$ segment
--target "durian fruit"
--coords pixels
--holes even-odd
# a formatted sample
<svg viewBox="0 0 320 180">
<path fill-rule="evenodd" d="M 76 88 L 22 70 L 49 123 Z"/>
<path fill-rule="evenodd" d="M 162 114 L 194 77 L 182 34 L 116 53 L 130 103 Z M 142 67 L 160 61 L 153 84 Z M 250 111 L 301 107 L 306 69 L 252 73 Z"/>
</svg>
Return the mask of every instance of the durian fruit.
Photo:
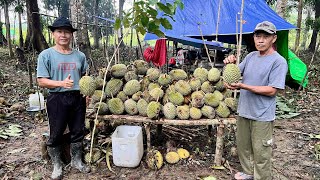
<svg viewBox="0 0 320 180">
<path fill-rule="evenodd" d="M 118 98 L 113 98 L 108 101 L 108 105 L 109 111 L 113 114 L 114 114 L 118 115 L 123 114 L 124 110 L 124 104 L 122 100 Z"/>
<path fill-rule="evenodd" d="M 97 102 L 94 106 L 95 111 L 98 110 L 98 109 L 100 105 L 100 108 L 98 112 L 97 111 L 98 115 L 104 115 L 108 113 L 108 105 L 105 103 L 103 102 L 99 103 L 101 102 Z"/>
<path fill-rule="evenodd" d="M 89 130 L 91 129 L 91 124 L 92 120 L 88 118 L 86 118 L 85 121 L 85 128 Z"/>
<path fill-rule="evenodd" d="M 169 85 L 167 89 L 165 91 L 166 93 L 175 92 L 176 92 L 175 87 L 174 89 L 174 84 L 170 84 L 172 85 Z"/>
<path fill-rule="evenodd" d="M 223 118 L 227 118 L 230 114 L 230 111 L 226 104 L 224 102 L 220 102 L 219 106 L 216 108 L 216 111 L 217 115 Z"/>
<path fill-rule="evenodd" d="M 221 101 L 224 99 L 223 94 L 219 91 L 215 90 L 213 93 L 215 96 L 216 97 Z"/>
<path fill-rule="evenodd" d="M 120 99 L 124 102 L 128 99 L 128 96 L 122 91 L 120 91 L 117 95 L 116 97 Z"/>
<path fill-rule="evenodd" d="M 91 97 L 94 102 L 100 101 L 100 100 L 102 96 L 102 100 L 103 102 L 106 98 L 106 93 L 105 93 L 101 90 L 95 90 L 93 95 L 91 96 L 93 97 Z"/>
<path fill-rule="evenodd" d="M 151 98 L 150 94 L 148 90 L 144 90 L 146 91 L 143 91 L 141 96 L 146 102 L 150 102 Z"/>
<path fill-rule="evenodd" d="M 182 94 L 181 96 L 181 93 L 177 92 L 169 92 L 168 96 L 168 100 L 174 104 L 175 105 L 180 105 L 184 102 L 184 98 Z"/>
<path fill-rule="evenodd" d="M 161 73 L 159 69 L 155 68 L 151 68 L 147 70 L 147 76 L 149 80 L 154 82 L 157 81 Z"/>
<path fill-rule="evenodd" d="M 157 150 L 153 150 L 155 149 L 148 151 L 146 157 L 146 162 L 149 168 L 153 170 L 158 170 L 162 167 L 163 163 L 163 157 L 161 153 Z"/>
<path fill-rule="evenodd" d="M 171 84 L 172 80 L 171 76 L 167 74 L 161 74 L 158 79 L 158 83 L 162 86 L 167 86 Z"/>
<path fill-rule="evenodd" d="M 125 81 L 127 82 L 131 80 L 138 80 L 138 77 L 136 73 L 134 72 L 136 71 L 131 71 L 133 70 L 126 72 L 125 76 L 124 77 Z"/>
<path fill-rule="evenodd" d="M 191 94 L 184 96 L 184 102 L 182 103 L 186 104 L 189 104 L 191 101 Z"/>
<path fill-rule="evenodd" d="M 191 107 L 190 110 L 190 118 L 196 120 L 201 118 L 202 114 L 201 110 L 195 107 Z"/>
<path fill-rule="evenodd" d="M 179 154 L 180 159 L 186 159 L 190 157 L 190 155 L 189 151 L 185 150 L 187 149 L 182 148 L 178 148 L 177 150 L 178 156 Z"/>
<path fill-rule="evenodd" d="M 170 164 L 177 164 L 175 163 L 179 162 L 180 158 L 178 153 L 176 152 L 170 151 L 172 152 L 168 152 L 165 157 L 165 160 Z"/>
<path fill-rule="evenodd" d="M 160 88 L 155 88 L 153 89 L 149 92 L 149 93 L 151 97 L 151 100 L 156 100 L 156 101 L 162 98 L 164 94 L 163 90 Z"/>
<path fill-rule="evenodd" d="M 130 81 L 126 83 L 123 89 L 124 93 L 129 96 L 131 96 L 137 92 L 140 91 L 141 87 L 139 82 L 136 80 L 130 80 Z"/>
<path fill-rule="evenodd" d="M 213 119 L 215 116 L 215 109 L 213 107 L 205 105 L 205 107 L 204 105 L 201 109 L 202 115 L 210 119 Z"/>
<path fill-rule="evenodd" d="M 224 89 L 226 90 L 222 91 L 223 96 L 226 98 L 228 98 L 233 97 L 233 93 L 232 90 L 228 89 Z"/>
<path fill-rule="evenodd" d="M 203 82 L 201 86 L 201 90 L 206 93 L 212 93 L 214 91 L 214 87 L 213 86 L 209 81 L 204 81 L 206 82 Z"/>
<path fill-rule="evenodd" d="M 175 90 L 185 96 L 186 95 L 190 94 L 191 92 L 191 88 L 188 82 L 187 82 L 183 80 L 178 80 L 180 81 L 176 82 L 174 88 L 175 86 Z"/>
<path fill-rule="evenodd" d="M 241 77 L 241 75 L 240 68 L 237 66 L 239 65 L 233 64 L 227 64 L 224 68 L 222 76 L 223 76 L 223 81 L 227 83 L 228 84 L 240 82 L 239 81 Z"/>
<path fill-rule="evenodd" d="M 228 97 L 230 98 L 225 98 L 224 102 L 232 111 L 236 111 L 237 109 L 237 102 L 234 98 Z"/>
<path fill-rule="evenodd" d="M 85 95 L 86 96 L 91 96 L 93 95 L 95 90 L 96 90 L 96 84 L 94 78 L 90 76 L 82 76 L 80 80 L 79 81 L 79 85 L 81 94 Z"/>
<path fill-rule="evenodd" d="M 147 116 L 147 109 L 146 107 L 148 106 L 148 102 L 146 100 L 142 99 L 140 99 L 137 103 L 137 107 L 139 114 L 139 115 L 143 116 Z"/>
<path fill-rule="evenodd" d="M 208 77 L 208 70 L 204 68 L 200 67 L 198 69 L 197 67 L 194 71 L 193 76 L 200 79 L 201 83 L 205 83 L 203 82 L 207 81 Z"/>
<path fill-rule="evenodd" d="M 200 89 L 202 84 L 199 78 L 192 77 L 194 78 L 190 79 L 189 83 L 192 90 L 192 91 L 196 91 Z"/>
<path fill-rule="evenodd" d="M 213 93 L 209 93 L 205 94 L 204 100 L 205 104 L 209 106 L 216 107 L 219 105 L 220 101 L 219 97 L 217 97 L 217 95 Z"/>
<path fill-rule="evenodd" d="M 150 91 L 155 88 L 160 88 L 160 85 L 156 83 L 150 83 L 148 86 L 148 90 Z"/>
<path fill-rule="evenodd" d="M 217 82 L 216 82 L 214 86 L 216 90 L 220 91 L 221 92 L 225 90 L 223 89 L 227 89 L 225 87 L 222 79 L 221 79 Z"/>
<path fill-rule="evenodd" d="M 181 106 L 178 106 L 176 109 L 177 117 L 182 120 L 184 120 L 189 119 L 190 115 L 190 111 L 189 106 L 185 105 Z"/>
<path fill-rule="evenodd" d="M 110 72 L 111 70 L 111 75 L 115 78 L 122 78 L 124 77 L 126 72 L 127 72 L 127 66 L 124 64 L 116 64 L 112 66 Z"/>
<path fill-rule="evenodd" d="M 138 114 L 137 104 L 133 99 L 129 99 L 124 102 L 125 111 L 130 115 L 134 115 Z"/>
<path fill-rule="evenodd" d="M 191 104 L 194 108 L 195 107 L 201 108 L 204 104 L 204 96 L 205 94 L 201 91 L 196 91 L 192 93 L 191 98 Z"/>
<path fill-rule="evenodd" d="M 110 80 L 112 76 L 111 77 L 111 72 L 106 70 L 108 69 L 106 68 L 102 68 L 98 70 L 98 77 L 102 79 L 104 79 L 105 73 L 107 71 L 106 77 L 105 81 L 109 81 Z"/>
<path fill-rule="evenodd" d="M 97 148 L 93 148 L 92 151 L 91 163 L 97 162 L 101 157 L 101 150 Z M 88 152 L 86 153 L 84 158 L 86 163 L 90 163 L 90 152 Z"/>
<path fill-rule="evenodd" d="M 219 69 L 215 68 L 211 68 L 208 73 L 208 80 L 211 82 L 216 82 L 220 80 L 220 77 L 221 73 Z"/>
<path fill-rule="evenodd" d="M 138 75 L 146 75 L 147 69 L 148 71 L 148 66 L 147 62 L 146 62 L 143 60 L 135 60 L 133 64 L 135 68 Z"/>
<path fill-rule="evenodd" d="M 180 69 L 173 69 L 175 70 L 171 70 L 169 73 L 170 77 L 171 75 L 172 80 L 178 81 L 179 80 L 183 80 L 187 79 L 188 75 L 187 74 L 184 70 Z"/>
<path fill-rule="evenodd" d="M 142 94 L 142 93 L 143 92 L 140 91 L 136 92 L 136 93 L 132 95 L 132 99 L 135 101 L 137 101 L 141 98 Z"/>
<path fill-rule="evenodd" d="M 162 111 L 166 119 L 174 119 L 176 116 L 176 108 L 174 104 L 170 102 L 167 103 L 163 106 Z"/>
<path fill-rule="evenodd" d="M 96 89 L 97 90 L 101 90 L 102 89 L 104 84 L 105 84 L 105 82 L 102 78 L 98 77 L 95 77 Z"/>
<path fill-rule="evenodd" d="M 148 118 L 153 119 L 157 119 L 159 116 L 159 114 L 161 110 L 161 105 L 160 103 L 155 101 L 152 101 L 148 104 L 147 109 L 147 114 Z"/>
<path fill-rule="evenodd" d="M 165 93 L 162 99 L 162 104 L 166 104 L 168 101 L 169 103 L 168 94 L 169 93 Z"/>
<path fill-rule="evenodd" d="M 150 81 L 147 77 L 143 77 L 143 79 L 141 81 L 141 89 L 142 91 L 147 90 L 150 83 Z"/>
<path fill-rule="evenodd" d="M 106 86 L 105 91 L 107 97 L 115 97 L 122 88 L 123 84 L 122 80 L 120 79 L 116 79 L 115 78 L 111 79 L 110 81 L 108 81 Z"/>
</svg>

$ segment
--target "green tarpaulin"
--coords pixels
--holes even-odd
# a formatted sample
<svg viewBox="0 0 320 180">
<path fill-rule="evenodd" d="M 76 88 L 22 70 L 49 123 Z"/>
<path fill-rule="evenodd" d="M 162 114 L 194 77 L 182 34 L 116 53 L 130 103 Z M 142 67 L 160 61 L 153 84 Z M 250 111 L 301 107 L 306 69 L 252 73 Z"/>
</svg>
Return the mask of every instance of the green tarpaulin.
<svg viewBox="0 0 320 180">
<path fill-rule="evenodd" d="M 288 47 L 288 35 L 289 31 L 278 31 L 277 34 L 278 38 L 277 39 L 276 45 L 277 43 L 277 51 L 287 60 L 288 64 L 289 74 L 288 74 L 292 80 L 300 85 L 302 82 L 306 72 L 307 72 L 307 68 L 306 64 L 293 53 Z M 308 83 L 308 76 L 304 81 L 303 85 L 301 86 L 306 87 Z"/>
</svg>

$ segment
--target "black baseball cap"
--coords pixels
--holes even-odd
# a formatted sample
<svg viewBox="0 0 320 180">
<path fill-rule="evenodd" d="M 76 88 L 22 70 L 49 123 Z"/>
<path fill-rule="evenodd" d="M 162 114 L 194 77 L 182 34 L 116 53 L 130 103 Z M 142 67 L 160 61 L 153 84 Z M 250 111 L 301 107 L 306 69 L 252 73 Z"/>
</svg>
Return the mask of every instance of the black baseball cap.
<svg viewBox="0 0 320 180">
<path fill-rule="evenodd" d="M 77 31 L 77 29 L 73 28 L 73 27 L 70 21 L 70 20 L 65 17 L 60 17 L 56 19 L 51 26 L 48 26 L 48 27 L 52 32 L 56 29 L 59 28 L 63 28 L 70 29 L 72 33 L 73 32 Z"/>
</svg>

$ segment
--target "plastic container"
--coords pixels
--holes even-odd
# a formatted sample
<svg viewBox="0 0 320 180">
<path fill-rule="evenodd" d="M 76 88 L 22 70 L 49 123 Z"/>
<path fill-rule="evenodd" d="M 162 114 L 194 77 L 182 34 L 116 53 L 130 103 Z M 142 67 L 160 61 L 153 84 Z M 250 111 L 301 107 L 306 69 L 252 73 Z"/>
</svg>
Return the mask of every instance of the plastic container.
<svg viewBox="0 0 320 180">
<path fill-rule="evenodd" d="M 29 97 L 29 107 L 33 109 L 37 109 L 42 110 L 45 108 L 44 97 L 42 94 L 43 93 L 36 93 L 34 94 L 30 94 Z"/>
<path fill-rule="evenodd" d="M 142 129 L 140 126 L 136 126 L 120 125 L 122 126 L 118 126 L 112 135 L 112 144 L 113 162 L 116 166 L 125 167 L 135 167 L 139 165 L 143 155 L 144 150 L 143 148 L 143 144 Z"/>
</svg>

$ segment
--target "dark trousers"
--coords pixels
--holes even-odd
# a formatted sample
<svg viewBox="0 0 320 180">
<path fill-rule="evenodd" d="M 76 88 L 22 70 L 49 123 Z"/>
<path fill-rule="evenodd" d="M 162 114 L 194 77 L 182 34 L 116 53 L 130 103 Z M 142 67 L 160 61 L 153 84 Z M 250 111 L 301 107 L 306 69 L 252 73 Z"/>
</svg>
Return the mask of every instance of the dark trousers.
<svg viewBox="0 0 320 180">
<path fill-rule="evenodd" d="M 47 99 L 47 110 L 49 118 L 50 135 L 47 144 L 48 146 L 53 147 L 61 145 L 66 141 L 65 136 L 63 134 L 67 126 L 67 124 L 70 132 L 70 140 L 69 138 L 70 143 L 81 142 L 84 137 L 84 126 L 86 107 L 86 102 L 85 97 L 82 96 L 79 91 L 70 91 L 68 92 L 50 93 Z"/>
</svg>

